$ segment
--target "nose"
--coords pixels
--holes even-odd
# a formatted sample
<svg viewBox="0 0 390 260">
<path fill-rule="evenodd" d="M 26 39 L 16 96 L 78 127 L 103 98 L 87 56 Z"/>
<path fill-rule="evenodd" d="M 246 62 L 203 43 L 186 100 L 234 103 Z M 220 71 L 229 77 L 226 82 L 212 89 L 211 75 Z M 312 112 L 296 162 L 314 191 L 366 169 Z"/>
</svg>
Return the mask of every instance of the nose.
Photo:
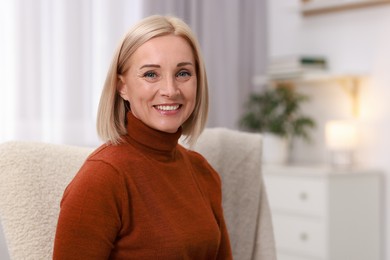
<svg viewBox="0 0 390 260">
<path fill-rule="evenodd" d="M 172 98 L 173 97 L 177 96 L 179 93 L 179 89 L 177 84 L 176 79 L 173 75 L 172 77 L 166 77 L 166 79 L 160 89 L 160 92 L 163 96 Z"/>
</svg>

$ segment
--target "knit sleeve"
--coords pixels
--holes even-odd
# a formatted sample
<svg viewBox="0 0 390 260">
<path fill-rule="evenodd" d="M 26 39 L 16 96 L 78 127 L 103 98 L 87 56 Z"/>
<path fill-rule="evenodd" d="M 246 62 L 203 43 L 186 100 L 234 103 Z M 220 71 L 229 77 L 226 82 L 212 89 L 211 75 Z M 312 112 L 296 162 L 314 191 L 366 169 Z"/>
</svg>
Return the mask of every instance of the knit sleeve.
<svg viewBox="0 0 390 260">
<path fill-rule="evenodd" d="M 120 176 L 114 168 L 104 162 L 88 160 L 83 166 L 66 189 L 61 202 L 61 206 L 56 233 L 53 257 L 54 260 L 71 259 L 75 260 L 80 259 L 86 260 L 91 259 L 108 259 L 114 243 L 121 226 L 121 213 L 123 205 L 124 191 L 124 184 Z"/>
</svg>

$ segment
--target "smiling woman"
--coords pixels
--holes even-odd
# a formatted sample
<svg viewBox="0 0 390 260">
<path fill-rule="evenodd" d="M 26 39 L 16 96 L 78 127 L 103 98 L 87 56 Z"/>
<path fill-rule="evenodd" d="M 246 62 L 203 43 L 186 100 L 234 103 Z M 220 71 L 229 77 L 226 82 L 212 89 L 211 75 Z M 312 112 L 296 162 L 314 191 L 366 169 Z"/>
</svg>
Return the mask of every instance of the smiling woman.
<svg viewBox="0 0 390 260">
<path fill-rule="evenodd" d="M 133 115 L 148 125 L 157 130 L 171 133 L 175 133 L 178 129 L 189 117 L 194 109 L 196 97 L 197 86 L 195 62 L 191 47 L 186 40 L 179 36 L 172 35 L 168 35 L 151 39 L 136 50 L 129 61 L 131 64 L 126 72 L 119 76 L 120 80 L 118 89 L 120 94 L 123 99 L 129 102 L 129 108 Z"/>
<path fill-rule="evenodd" d="M 158 89 L 160 94 L 158 102 L 148 103 L 147 109 L 154 108 L 158 105 L 178 106 L 180 113 L 176 113 L 176 118 L 180 117 L 181 123 L 173 127 L 170 131 L 178 130 L 177 126 L 182 126 L 182 131 L 190 145 L 194 143 L 205 126 L 208 113 L 208 87 L 204 65 L 198 42 L 186 24 L 177 24 L 178 18 L 167 21 L 150 18 L 151 27 L 160 25 L 163 21 L 166 28 L 149 32 L 147 27 L 136 27 L 126 35 L 117 50 L 107 76 L 100 102 L 97 121 L 98 133 L 102 140 L 115 144 L 119 142 L 122 135 L 126 133 L 126 117 L 130 109 L 133 117 L 141 116 L 140 106 L 132 107 L 133 103 L 139 104 L 141 91 L 134 92 L 134 88 L 149 89 L 152 84 L 154 90 Z M 146 123 L 153 128 L 156 128 L 155 122 L 143 117 Z M 195 100 L 185 100 L 191 91 L 195 91 Z M 167 95 L 177 99 L 183 99 L 184 103 L 176 102 L 179 100 L 167 100 Z M 160 119 L 168 119 L 168 117 L 160 117 Z M 174 23 L 177 27 L 172 27 Z M 166 55 L 168 51 L 170 56 Z"/>
<path fill-rule="evenodd" d="M 221 178 L 203 156 L 180 145 L 178 141 L 182 134 L 186 136 L 190 145 L 195 143 L 205 126 L 208 106 L 208 93 L 205 67 L 198 43 L 191 30 L 181 19 L 169 16 L 151 16 L 142 20 L 129 31 L 120 44 L 114 56 L 101 97 L 98 114 L 98 133 L 106 143 L 91 154 L 67 188 L 62 199 L 54 247 L 54 259 L 209 259 L 232 260 L 231 248 L 222 208 Z"/>
</svg>

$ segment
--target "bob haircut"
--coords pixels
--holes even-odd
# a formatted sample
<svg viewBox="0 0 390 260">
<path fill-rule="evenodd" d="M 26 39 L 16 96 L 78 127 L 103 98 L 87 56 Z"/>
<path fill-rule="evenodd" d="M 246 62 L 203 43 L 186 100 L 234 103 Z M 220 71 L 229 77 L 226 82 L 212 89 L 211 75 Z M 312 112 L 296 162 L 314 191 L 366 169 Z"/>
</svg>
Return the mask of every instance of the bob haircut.
<svg viewBox="0 0 390 260">
<path fill-rule="evenodd" d="M 97 117 L 97 133 L 102 140 L 113 144 L 119 144 L 121 141 L 121 136 L 127 134 L 126 126 L 127 122 L 126 118 L 126 114 L 130 109 L 129 103 L 122 98 L 117 90 L 120 75 L 124 75 L 130 67 L 129 60 L 132 55 L 142 44 L 153 38 L 168 35 L 175 35 L 183 38 L 188 42 L 192 49 L 195 61 L 197 80 L 197 87 L 195 107 L 192 113 L 182 126 L 182 133 L 185 137 L 185 141 L 191 146 L 195 144 L 197 139 L 204 129 L 207 120 L 208 110 L 208 85 L 204 62 L 201 52 L 199 44 L 194 34 L 186 23 L 177 17 L 154 15 L 143 19 L 131 28 L 124 37 L 117 49 L 115 53 L 107 75 L 100 99 Z"/>
</svg>

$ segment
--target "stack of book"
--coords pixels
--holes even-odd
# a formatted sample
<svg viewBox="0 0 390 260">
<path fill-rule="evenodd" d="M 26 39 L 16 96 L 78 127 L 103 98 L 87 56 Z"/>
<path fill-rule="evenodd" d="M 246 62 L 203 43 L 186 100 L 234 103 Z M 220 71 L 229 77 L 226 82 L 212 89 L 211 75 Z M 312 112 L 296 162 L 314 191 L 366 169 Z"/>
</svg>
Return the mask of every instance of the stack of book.
<svg viewBox="0 0 390 260">
<path fill-rule="evenodd" d="M 298 78 L 303 76 L 307 73 L 322 73 L 326 71 L 327 67 L 327 62 L 325 57 L 319 56 L 292 55 L 291 55 L 290 56 L 276 57 L 272 58 L 269 62 L 267 70 L 267 74 L 270 79 L 291 79 Z"/>
</svg>

